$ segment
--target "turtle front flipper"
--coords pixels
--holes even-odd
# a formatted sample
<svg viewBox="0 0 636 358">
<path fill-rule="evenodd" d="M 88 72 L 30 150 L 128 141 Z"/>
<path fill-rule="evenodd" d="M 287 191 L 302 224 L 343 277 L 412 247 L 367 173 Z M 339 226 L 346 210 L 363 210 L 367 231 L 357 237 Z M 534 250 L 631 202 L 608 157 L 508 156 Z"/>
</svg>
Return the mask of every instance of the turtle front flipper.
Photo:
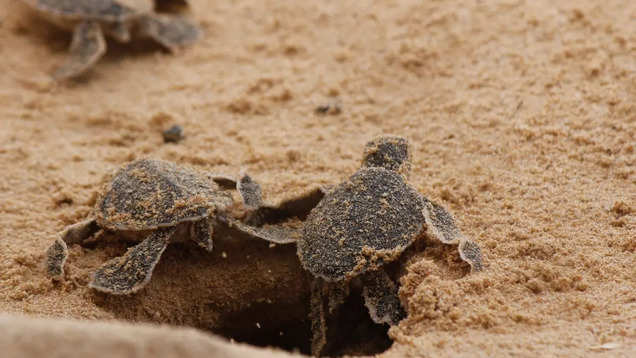
<svg viewBox="0 0 636 358">
<path fill-rule="evenodd" d="M 65 228 L 65 230 L 60 233 L 58 238 L 54 242 L 47 250 L 46 255 L 46 265 L 47 275 L 54 279 L 62 279 L 64 272 L 63 267 L 68 256 L 68 249 L 67 244 L 81 243 L 100 229 L 94 218 L 91 218 L 69 226 Z"/>
<path fill-rule="evenodd" d="M 313 278 L 310 284 L 311 289 L 309 318 L 311 325 L 312 336 L 311 339 L 311 354 L 318 357 L 330 354 L 333 344 L 341 333 L 338 329 L 340 326 L 337 321 L 342 307 L 350 293 L 348 284 L 342 281 L 338 282 L 327 282 L 319 278 Z"/>
<path fill-rule="evenodd" d="M 238 190 L 244 205 L 248 210 L 253 211 L 263 206 L 262 191 L 260 185 L 256 182 L 243 170 L 240 174 L 239 179 L 237 180 L 230 176 L 219 174 L 212 174 L 211 179 L 224 190 Z"/>
<path fill-rule="evenodd" d="M 221 189 L 226 190 L 232 190 L 236 189 L 237 185 L 237 182 L 235 178 L 231 176 L 222 174 L 211 174 L 210 176 L 211 178 Z"/>
<path fill-rule="evenodd" d="M 364 284 L 362 295 L 366 306 L 373 321 L 378 324 L 382 324 L 397 325 L 406 315 L 398 296 L 398 285 L 390 278 L 386 272 L 382 270 L 370 272 L 364 275 L 362 279 Z"/>
<path fill-rule="evenodd" d="M 112 259 L 98 269 L 95 273 L 93 279 L 89 285 L 90 287 L 102 292 L 118 295 L 130 294 L 136 292 L 145 286 L 149 281 L 156 265 L 175 231 L 175 227 L 168 228 L 159 228 L 152 232 L 144 241 L 129 249 L 123 256 Z"/>
<path fill-rule="evenodd" d="M 139 23 L 139 27 L 141 34 L 151 38 L 172 52 L 177 52 L 183 47 L 193 44 L 201 37 L 201 31 L 197 26 L 186 19 L 178 16 L 162 15 L 152 14 L 154 15 L 146 15 L 140 18 Z"/>
<path fill-rule="evenodd" d="M 472 269 L 477 272 L 483 270 L 482 256 L 480 248 L 475 242 L 467 239 L 462 240 L 464 241 L 460 241 L 459 248 L 460 257 L 466 262 L 470 264 Z"/>
<path fill-rule="evenodd" d="M 483 268 L 481 251 L 477 243 L 468 239 L 462 235 L 451 214 L 442 206 L 422 196 L 425 205 L 424 214 L 427 227 L 427 232 L 433 237 L 446 244 L 459 244 L 459 249 L 460 257 L 471 266 L 473 271 L 481 271 Z"/>
<path fill-rule="evenodd" d="M 62 80 L 75 77 L 85 72 L 90 68 L 103 56 L 106 51 L 106 43 L 99 23 L 95 21 L 85 21 L 80 23 L 75 27 L 70 48 L 70 57 L 64 65 L 59 68 L 53 73 L 53 77 L 57 80 Z"/>
<path fill-rule="evenodd" d="M 279 223 L 296 217 L 302 221 L 306 219 L 312 209 L 316 207 L 324 197 L 330 188 L 321 186 L 315 187 L 308 191 L 304 191 L 299 193 L 292 193 L 292 195 L 275 205 L 262 205 L 250 213 L 246 221 L 249 224 L 255 226 L 262 226 L 266 224 Z"/>
<path fill-rule="evenodd" d="M 190 238 L 200 246 L 209 252 L 213 252 L 213 228 L 208 218 L 206 218 L 201 220 L 191 223 L 190 230 Z"/>
<path fill-rule="evenodd" d="M 256 182 L 248 175 L 244 172 L 242 172 L 239 180 L 236 187 L 241 197 L 246 208 L 253 210 L 257 209 L 263 205 L 262 195 L 262 191 L 260 185 Z"/>
</svg>

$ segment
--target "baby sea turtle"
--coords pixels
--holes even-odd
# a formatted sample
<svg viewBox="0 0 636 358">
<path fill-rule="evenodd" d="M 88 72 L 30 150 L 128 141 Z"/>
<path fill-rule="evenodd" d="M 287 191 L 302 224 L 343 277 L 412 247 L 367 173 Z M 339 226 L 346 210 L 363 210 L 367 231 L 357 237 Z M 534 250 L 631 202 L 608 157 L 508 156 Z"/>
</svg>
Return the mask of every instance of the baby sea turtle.
<svg viewBox="0 0 636 358">
<path fill-rule="evenodd" d="M 474 272 L 482 269 L 480 248 L 461 234 L 452 217 L 443 207 L 427 199 L 406 182 L 410 167 L 410 149 L 406 138 L 384 136 L 371 141 L 366 146 L 361 168 L 347 180 L 330 190 L 307 217 L 297 244 L 297 253 L 303 267 L 315 277 L 312 290 L 311 315 L 313 335 L 312 342 L 312 354 L 323 355 L 328 343 L 327 333 L 329 317 L 345 300 L 349 294 L 350 284 L 354 282 L 362 286 L 362 297 L 373 321 L 379 324 L 396 325 L 405 315 L 398 294 L 398 285 L 385 269 L 388 264 L 398 259 L 416 240 L 427 234 L 447 244 L 459 244 L 460 257 L 470 264 Z"/>
<path fill-rule="evenodd" d="M 21 0 L 53 23 L 65 29 L 73 31 L 73 36 L 70 48 L 70 59 L 53 73 L 53 78 L 60 80 L 77 76 L 83 73 L 93 66 L 106 52 L 106 45 L 104 34 L 112 37 L 117 41 L 125 43 L 130 41 L 134 37 L 149 37 L 173 52 L 193 43 L 200 38 L 201 32 L 198 27 L 180 15 L 172 14 L 159 14 L 154 12 L 154 0 Z"/>
<path fill-rule="evenodd" d="M 192 240 L 208 251 L 212 251 L 214 227 L 220 222 L 237 221 L 226 217 L 226 211 L 233 203 L 231 195 L 220 188 L 237 187 L 243 198 L 249 198 L 249 206 L 258 206 L 261 202 L 260 187 L 249 179 L 238 180 L 252 184 L 237 185 L 237 181 L 226 176 L 203 174 L 160 160 L 141 159 L 130 163 L 119 170 L 107 186 L 96 205 L 94 217 L 70 226 L 64 230 L 47 251 L 47 273 L 54 278 L 61 278 L 64 274 L 63 267 L 68 255 L 67 244 L 81 243 L 100 229 L 113 231 L 141 242 L 127 251 L 125 255 L 108 261 L 96 271 L 89 286 L 97 290 L 113 294 L 127 294 L 136 292 L 149 281 L 155 266 L 169 242 L 186 239 Z M 249 225 L 241 225 L 238 229 L 256 237 Z"/>
</svg>

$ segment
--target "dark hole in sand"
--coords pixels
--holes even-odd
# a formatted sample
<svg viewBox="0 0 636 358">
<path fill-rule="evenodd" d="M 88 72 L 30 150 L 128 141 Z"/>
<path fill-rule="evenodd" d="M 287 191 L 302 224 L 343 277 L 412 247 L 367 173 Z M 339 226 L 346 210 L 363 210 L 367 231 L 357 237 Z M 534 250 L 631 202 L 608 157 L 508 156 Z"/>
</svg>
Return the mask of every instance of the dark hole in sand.
<svg viewBox="0 0 636 358">
<path fill-rule="evenodd" d="M 149 322 L 194 327 L 240 342 L 262 347 L 277 347 L 285 350 L 310 354 L 311 334 L 310 322 L 308 318 L 310 296 L 309 279 L 298 262 L 295 245 L 275 245 L 220 230 L 215 233 L 215 248 L 211 254 L 189 243 L 173 243 L 165 251 L 148 285 L 138 293 L 128 296 L 116 296 L 92 292 L 94 302 L 120 319 L 138 322 Z M 367 355 L 384 352 L 392 343 L 387 334 L 388 326 L 373 324 L 363 303 L 359 290 L 354 289 L 338 314 L 329 321 L 330 346 L 326 353 L 331 356 L 344 355 Z M 107 254 L 106 259 L 121 255 L 130 244 L 116 243 L 114 235 L 107 234 L 91 246 Z"/>
<path fill-rule="evenodd" d="M 328 343 L 325 349 L 324 354 L 328 356 L 357 355 L 370 355 L 382 353 L 390 347 L 392 342 L 388 336 L 389 325 L 378 325 L 372 321 L 366 308 L 364 305 L 360 290 L 353 290 L 350 295 L 340 309 L 337 315 L 328 320 Z"/>
<path fill-rule="evenodd" d="M 188 11 L 189 7 L 187 1 L 183 0 L 155 0 L 155 4 L 154 8 L 156 12 L 161 13 L 182 13 Z"/>
<path fill-rule="evenodd" d="M 285 201 L 274 207 L 270 206 L 264 206 L 257 209 L 250 218 L 247 223 L 253 225 L 262 225 L 263 223 L 274 224 L 278 224 L 290 219 L 297 218 L 303 221 L 306 219 L 311 209 L 315 207 L 325 195 L 324 191 L 318 187 L 293 200 Z"/>
</svg>

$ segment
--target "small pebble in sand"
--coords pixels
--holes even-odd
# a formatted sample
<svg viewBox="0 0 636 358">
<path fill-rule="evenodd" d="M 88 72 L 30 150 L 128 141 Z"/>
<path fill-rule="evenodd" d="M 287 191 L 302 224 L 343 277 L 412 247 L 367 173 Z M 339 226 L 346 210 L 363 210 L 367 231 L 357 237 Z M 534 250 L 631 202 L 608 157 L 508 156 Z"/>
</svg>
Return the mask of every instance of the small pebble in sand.
<svg viewBox="0 0 636 358">
<path fill-rule="evenodd" d="M 342 109 L 340 104 L 336 102 L 325 104 L 319 106 L 315 108 L 315 113 L 319 115 L 337 115 L 341 113 Z"/>
<path fill-rule="evenodd" d="M 184 139 L 183 128 L 179 125 L 173 125 L 173 126 L 166 130 L 162 132 L 164 143 L 177 143 Z"/>
</svg>

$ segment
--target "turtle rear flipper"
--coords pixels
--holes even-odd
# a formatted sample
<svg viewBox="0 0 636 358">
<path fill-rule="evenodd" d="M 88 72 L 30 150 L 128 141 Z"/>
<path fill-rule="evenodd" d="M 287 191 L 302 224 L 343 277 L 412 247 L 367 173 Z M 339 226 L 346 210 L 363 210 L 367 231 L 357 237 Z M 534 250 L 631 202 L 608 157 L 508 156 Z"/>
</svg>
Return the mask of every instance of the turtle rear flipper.
<svg viewBox="0 0 636 358">
<path fill-rule="evenodd" d="M 230 227 L 252 237 L 278 244 L 285 244 L 294 243 L 302 236 L 302 229 L 288 223 L 289 219 L 305 216 L 324 196 L 324 189 L 318 188 L 286 200 L 275 206 L 268 206 L 263 204 L 261 186 L 242 170 L 239 180 L 236 183 L 236 189 L 240 193 L 244 206 L 248 208 L 248 216 L 244 222 L 221 214 L 218 219 Z"/>
<path fill-rule="evenodd" d="M 80 23 L 75 27 L 70 48 L 70 57 L 64 65 L 59 68 L 53 73 L 53 77 L 57 80 L 62 80 L 75 77 L 85 72 L 90 68 L 103 56 L 106 51 L 106 43 L 99 23 L 95 21 L 85 21 Z"/>
<path fill-rule="evenodd" d="M 305 220 L 313 208 L 315 208 L 328 192 L 329 188 L 319 186 L 311 189 L 311 190 L 298 193 L 294 193 L 289 197 L 280 202 L 275 205 L 265 204 L 252 211 L 246 221 L 249 225 L 262 226 L 266 224 L 273 224 L 283 222 L 291 218 L 298 218 L 302 221 Z"/>
<path fill-rule="evenodd" d="M 184 47 L 192 44 L 198 40 L 201 36 L 201 32 L 198 27 L 183 17 L 166 15 L 160 15 L 155 14 L 142 16 L 139 20 L 139 27 L 141 34 L 151 38 L 172 52 L 177 52 Z"/>
<path fill-rule="evenodd" d="M 301 235 L 301 231 L 298 229 L 281 225 L 268 225 L 260 227 L 250 225 L 244 223 L 239 220 L 227 217 L 219 217 L 219 220 L 226 223 L 229 227 L 239 231 L 251 237 L 268 241 L 277 244 L 286 244 L 295 243 Z"/>
<path fill-rule="evenodd" d="M 224 190 L 237 190 L 241 197 L 244 206 L 248 209 L 252 211 L 256 210 L 263 206 L 262 191 L 260 185 L 251 178 L 245 171 L 241 171 L 238 180 L 230 176 L 219 174 L 212 174 L 211 179 Z"/>
<path fill-rule="evenodd" d="M 463 260 L 469 264 L 474 271 L 481 271 L 483 268 L 481 251 L 478 245 L 474 242 L 464 237 L 459 229 L 456 225 L 452 215 L 442 206 L 422 196 L 425 205 L 424 214 L 427 227 L 427 232 L 436 239 L 446 244 L 458 244 L 460 256 Z"/>
<path fill-rule="evenodd" d="M 66 227 L 65 229 L 47 250 L 46 255 L 46 265 L 47 275 L 54 279 L 59 279 L 63 277 L 64 273 L 63 267 L 68 256 L 68 249 L 67 244 L 81 243 L 100 229 L 94 218 L 92 218 Z"/>
<path fill-rule="evenodd" d="M 175 227 L 161 228 L 153 232 L 143 241 L 130 249 L 121 257 L 114 258 L 106 263 L 97 270 L 89 286 L 99 291 L 112 294 L 120 295 L 131 294 L 136 292 L 145 286 L 149 281 L 156 265 L 175 231 Z"/>
</svg>

